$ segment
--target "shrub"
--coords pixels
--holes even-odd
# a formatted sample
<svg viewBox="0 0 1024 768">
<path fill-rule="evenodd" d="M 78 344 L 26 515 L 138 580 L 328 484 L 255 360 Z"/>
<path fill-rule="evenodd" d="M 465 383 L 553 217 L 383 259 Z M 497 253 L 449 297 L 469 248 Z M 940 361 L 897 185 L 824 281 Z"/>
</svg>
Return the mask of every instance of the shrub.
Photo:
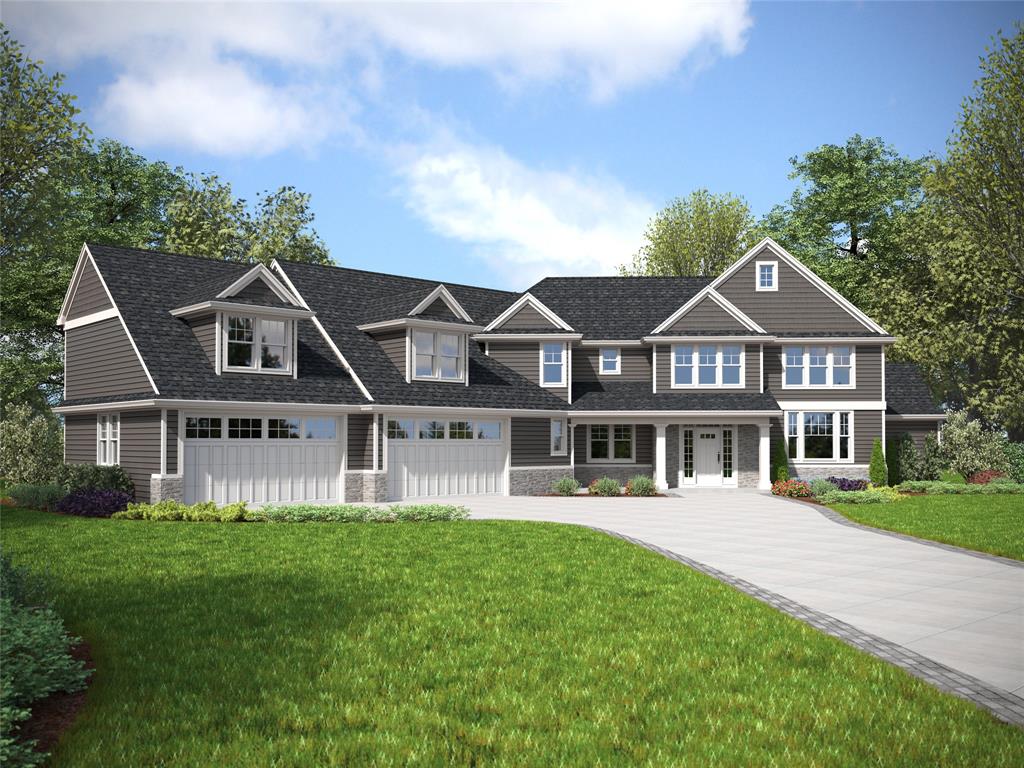
<svg viewBox="0 0 1024 768">
<path fill-rule="evenodd" d="M 132 500 L 132 494 L 119 490 L 93 489 L 80 489 L 71 492 L 62 498 L 55 506 L 55 510 L 64 514 L 88 517 L 109 517 L 113 514 L 125 509 Z"/>
<path fill-rule="evenodd" d="M 648 497 L 657 495 L 657 489 L 653 478 L 647 475 L 636 475 L 628 480 L 625 489 L 626 496 L 644 497 Z"/>
<path fill-rule="evenodd" d="M 872 487 L 865 490 L 853 491 L 835 491 L 818 499 L 822 502 L 828 504 L 870 504 L 891 503 L 899 500 L 901 494 L 895 489 L 884 485 L 884 487 Z"/>
<path fill-rule="evenodd" d="M 888 470 L 885 457 L 880 439 L 875 437 L 874 441 L 869 466 L 869 477 L 872 484 L 876 486 L 884 486 L 888 484 Z"/>
<path fill-rule="evenodd" d="M 19 484 L 10 487 L 7 491 L 7 495 L 14 501 L 17 506 L 46 510 L 51 510 L 54 506 L 65 494 L 64 488 L 58 484 L 36 485 Z"/>
<path fill-rule="evenodd" d="M 975 473 L 968 478 L 966 482 L 973 484 L 987 484 L 997 479 L 1006 477 L 1005 473 L 995 470 L 984 470 Z"/>
<path fill-rule="evenodd" d="M 806 482 L 798 480 L 777 480 L 772 486 L 771 492 L 775 495 L 798 498 L 809 497 L 813 495 L 810 487 Z"/>
<path fill-rule="evenodd" d="M 589 484 L 588 491 L 590 495 L 601 496 L 620 496 L 621 490 L 618 481 L 608 477 L 603 477 L 594 480 Z"/>
<path fill-rule="evenodd" d="M 26 403 L 8 407 L 0 424 L 0 476 L 10 483 L 38 485 L 54 483 L 56 471 L 63 462 L 63 435 L 61 425 L 51 413 L 35 413 Z"/>
<path fill-rule="evenodd" d="M 564 496 L 575 496 L 580 487 L 580 483 L 573 477 L 566 476 L 559 479 L 552 486 L 552 490 L 559 495 Z"/>
<path fill-rule="evenodd" d="M 907 480 L 916 480 L 921 479 L 922 456 L 909 433 L 904 432 L 895 439 L 888 442 L 886 457 L 888 461 L 889 474 L 888 479 L 890 484 L 895 485 Z"/>
<path fill-rule="evenodd" d="M 114 490 L 126 492 L 134 496 L 134 484 L 122 467 L 118 465 L 70 464 L 58 468 L 58 480 L 69 492 L 77 490 Z"/>
<path fill-rule="evenodd" d="M 378 507 L 354 505 L 314 505 L 308 504 L 268 505 L 258 509 L 248 509 L 243 501 L 219 507 L 213 501 L 187 505 L 170 499 L 153 504 L 136 503 L 113 515 L 115 519 L 159 521 L 222 522 L 415 522 L 463 520 L 470 514 L 465 507 L 437 504 L 395 505 L 388 507 Z"/>
<path fill-rule="evenodd" d="M 773 443 L 771 463 L 771 477 L 773 481 L 788 479 L 788 455 L 785 442 L 782 440 L 777 440 Z"/>
<path fill-rule="evenodd" d="M 811 481 L 810 486 L 812 493 L 815 497 L 821 497 L 828 493 L 834 492 L 838 487 L 829 480 L 819 478 Z"/>
<path fill-rule="evenodd" d="M 940 472 L 938 480 L 943 483 L 960 484 L 965 484 L 966 480 L 964 476 L 952 470 L 945 470 Z"/>
<path fill-rule="evenodd" d="M 949 412 L 942 434 L 942 450 L 949 468 L 966 477 L 983 470 L 990 469 L 1006 472 L 1009 468 L 1009 463 L 1005 448 L 1008 439 L 1002 433 L 984 427 L 978 420 L 970 419 L 966 410 Z"/>
<path fill-rule="evenodd" d="M 918 479 L 926 481 L 934 481 L 938 479 L 942 471 L 947 468 L 937 434 L 930 433 L 925 435 L 924 448 L 922 453 L 920 470 Z"/>
<path fill-rule="evenodd" d="M 1007 442 L 1004 447 L 1007 461 L 1007 474 L 1015 482 L 1020 483 L 1024 483 L 1024 442 L 1017 442 L 1015 443 Z"/>
<path fill-rule="evenodd" d="M 1024 484 L 1013 483 L 1003 479 L 998 480 L 985 484 L 950 483 L 938 481 L 914 481 L 901 484 L 897 490 L 908 493 L 975 495 L 1012 494 L 1024 494 Z"/>
<path fill-rule="evenodd" d="M 835 486 L 837 490 L 844 491 L 859 491 L 868 489 L 868 481 L 861 479 L 855 479 L 835 477 L 829 477 L 827 481 Z"/>
</svg>

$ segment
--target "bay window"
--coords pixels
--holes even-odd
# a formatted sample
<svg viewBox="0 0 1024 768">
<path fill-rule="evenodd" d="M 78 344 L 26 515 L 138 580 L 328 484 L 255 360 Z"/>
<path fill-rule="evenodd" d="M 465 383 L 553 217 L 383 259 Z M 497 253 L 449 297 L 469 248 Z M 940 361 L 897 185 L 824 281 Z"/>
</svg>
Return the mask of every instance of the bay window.
<svg viewBox="0 0 1024 768">
<path fill-rule="evenodd" d="M 277 373 L 287 373 L 291 372 L 294 329 L 294 321 L 242 315 L 225 315 L 223 324 L 224 370 Z"/>
<path fill-rule="evenodd" d="M 672 388 L 694 387 L 705 388 L 744 387 L 744 350 L 741 344 L 710 345 L 704 344 L 696 346 L 683 344 L 672 346 Z"/>
<path fill-rule="evenodd" d="M 566 371 L 566 347 L 564 343 L 542 343 L 540 348 L 541 352 L 541 386 L 550 387 L 567 386 Z"/>
<path fill-rule="evenodd" d="M 783 388 L 838 388 L 854 386 L 854 355 L 853 348 L 849 346 L 786 346 L 783 351 Z"/>
<path fill-rule="evenodd" d="M 614 425 L 598 424 L 590 425 L 588 456 L 590 461 L 597 462 L 634 462 L 634 426 L 630 424 L 618 424 Z"/>
<path fill-rule="evenodd" d="M 462 334 L 416 330 L 413 335 L 414 378 L 461 382 L 465 380 L 465 340 Z"/>
<path fill-rule="evenodd" d="M 786 413 L 786 441 L 788 458 L 798 462 L 853 462 L 853 413 L 848 411 L 791 411 Z"/>
<path fill-rule="evenodd" d="M 119 463 L 120 427 L 119 414 L 105 414 L 97 416 L 97 453 L 96 464 L 101 465 L 114 465 Z"/>
</svg>

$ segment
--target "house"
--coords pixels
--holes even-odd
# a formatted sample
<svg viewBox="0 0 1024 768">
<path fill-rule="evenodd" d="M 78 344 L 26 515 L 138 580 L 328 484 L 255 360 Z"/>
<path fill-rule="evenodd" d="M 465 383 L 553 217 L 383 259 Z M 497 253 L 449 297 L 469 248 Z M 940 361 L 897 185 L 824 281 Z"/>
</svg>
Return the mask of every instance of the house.
<svg viewBox="0 0 1024 768">
<path fill-rule="evenodd" d="M 55 410 L 65 418 L 65 461 L 122 465 L 132 477 L 141 500 L 372 501 L 457 494 L 526 494 L 547 492 L 552 482 L 570 474 L 585 484 L 599 476 L 653 475 L 659 486 L 769 487 L 772 441 L 786 442 L 792 477 L 865 476 L 874 439 L 907 431 L 920 440 L 943 420 L 914 366 L 885 363 L 892 336 L 768 238 L 715 278 L 550 277 L 519 293 L 335 267 L 276 262 L 268 268 L 158 252 L 85 244 L 58 317 L 66 340 L 64 400 Z"/>
</svg>

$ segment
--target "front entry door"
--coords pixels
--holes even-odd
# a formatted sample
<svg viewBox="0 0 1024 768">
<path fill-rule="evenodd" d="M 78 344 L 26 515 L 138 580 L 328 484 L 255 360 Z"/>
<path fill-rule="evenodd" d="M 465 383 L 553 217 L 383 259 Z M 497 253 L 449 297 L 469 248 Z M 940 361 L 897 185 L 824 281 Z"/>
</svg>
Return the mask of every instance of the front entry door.
<svg viewBox="0 0 1024 768">
<path fill-rule="evenodd" d="M 720 486 L 722 482 L 721 429 L 715 428 L 695 427 L 696 443 L 695 450 L 696 482 L 697 486 Z"/>
</svg>

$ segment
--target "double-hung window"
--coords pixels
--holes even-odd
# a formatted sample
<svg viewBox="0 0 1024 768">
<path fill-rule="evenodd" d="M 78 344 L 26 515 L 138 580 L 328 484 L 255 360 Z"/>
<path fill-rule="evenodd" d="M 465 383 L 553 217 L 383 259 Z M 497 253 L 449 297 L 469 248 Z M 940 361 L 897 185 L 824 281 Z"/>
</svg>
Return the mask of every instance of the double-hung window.
<svg viewBox="0 0 1024 768">
<path fill-rule="evenodd" d="M 600 367 L 599 371 L 601 375 L 613 375 L 620 374 L 621 368 L 621 356 L 619 348 L 603 348 L 600 348 Z"/>
<path fill-rule="evenodd" d="M 788 458 L 798 462 L 828 463 L 833 462 L 851 462 L 853 458 L 853 413 L 849 411 L 791 411 L 786 413 L 786 437 Z"/>
<path fill-rule="evenodd" d="M 290 373 L 292 362 L 292 341 L 294 321 L 263 318 L 256 316 L 226 315 L 224 321 L 225 370 L 239 370 L 282 373 Z"/>
<path fill-rule="evenodd" d="M 96 463 L 100 465 L 113 465 L 119 463 L 120 428 L 119 414 L 105 414 L 97 416 L 97 454 Z"/>
<path fill-rule="evenodd" d="M 618 424 L 614 425 L 598 424 L 590 425 L 588 456 L 590 460 L 596 462 L 632 462 L 634 458 L 634 426 L 630 424 Z"/>
<path fill-rule="evenodd" d="M 541 352 L 541 385 L 547 387 L 558 387 L 567 385 L 566 376 L 566 345 L 562 343 L 542 343 L 540 348 Z"/>
<path fill-rule="evenodd" d="M 550 422 L 550 455 L 555 456 L 563 456 L 567 454 L 566 424 L 566 420 L 562 419 L 552 419 Z"/>
<path fill-rule="evenodd" d="M 463 335 L 447 333 L 416 330 L 413 334 L 414 360 L 414 379 L 432 379 L 444 381 L 464 381 L 465 361 L 465 345 Z"/>
<path fill-rule="evenodd" d="M 704 344 L 696 346 L 684 344 L 672 346 L 672 388 L 696 387 L 701 388 L 742 387 L 744 382 L 743 365 L 744 352 L 741 344 L 710 345 Z"/>
<path fill-rule="evenodd" d="M 854 354 L 852 346 L 832 346 L 815 345 L 811 346 L 786 346 L 783 351 L 783 388 L 835 388 L 852 387 L 854 383 Z"/>
</svg>

